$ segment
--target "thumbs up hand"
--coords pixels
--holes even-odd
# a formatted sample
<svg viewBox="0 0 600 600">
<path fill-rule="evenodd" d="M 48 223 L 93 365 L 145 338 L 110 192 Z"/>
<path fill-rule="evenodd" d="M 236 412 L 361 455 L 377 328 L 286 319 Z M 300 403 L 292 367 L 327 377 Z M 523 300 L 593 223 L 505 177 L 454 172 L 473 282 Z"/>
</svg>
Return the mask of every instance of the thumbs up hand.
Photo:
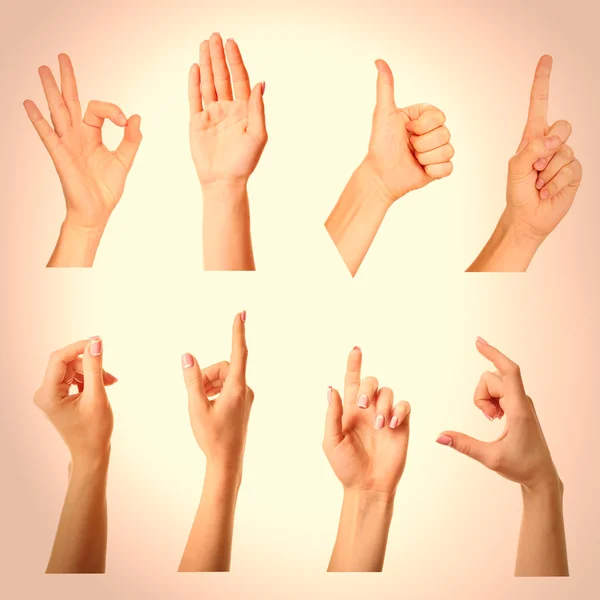
<svg viewBox="0 0 600 600">
<path fill-rule="evenodd" d="M 435 179 L 440 179 L 451 174 L 453 167 L 451 161 L 455 151 L 450 143 L 450 133 L 445 124 L 446 118 L 443 112 L 436 107 L 426 104 L 419 104 L 400 109 L 396 106 L 394 96 L 394 81 L 392 71 L 385 61 L 379 59 L 376 63 L 378 72 L 377 89 L 377 98 L 368 153 L 364 163 L 380 181 L 390 204 L 410 191 L 423 187 Z"/>
</svg>

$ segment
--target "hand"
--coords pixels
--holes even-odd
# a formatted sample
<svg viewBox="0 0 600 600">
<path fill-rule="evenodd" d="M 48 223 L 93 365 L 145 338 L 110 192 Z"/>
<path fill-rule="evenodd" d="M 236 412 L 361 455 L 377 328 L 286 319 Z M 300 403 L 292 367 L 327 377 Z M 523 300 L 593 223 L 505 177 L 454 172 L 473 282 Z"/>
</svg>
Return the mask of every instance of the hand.
<svg viewBox="0 0 600 600">
<path fill-rule="evenodd" d="M 576 158 L 573 150 L 566 143 L 570 136 L 572 129 L 569 122 L 560 119 L 550 127 L 547 120 L 550 79 L 553 59 L 549 56 L 542 56 L 537 67 L 532 88 L 528 117 L 522 140 L 516 155 L 509 162 L 507 190 L 507 206 L 504 218 L 508 225 L 540 242 L 553 231 L 570 209 L 582 179 L 582 166 Z"/>
<path fill-rule="evenodd" d="M 495 365 L 497 371 L 483 373 L 475 392 L 474 401 L 488 419 L 501 418 L 506 414 L 506 423 L 504 431 L 496 441 L 488 443 L 477 440 L 461 433 L 450 431 L 443 432 L 437 440 L 440 444 L 450 446 L 462 453 L 473 458 L 500 475 L 529 489 L 534 489 L 547 483 L 554 485 L 559 479 L 541 428 L 532 400 L 526 395 L 518 365 L 479 337 L 477 344 L 478 351 Z"/>
<path fill-rule="evenodd" d="M 190 138 L 192 154 L 200 182 L 203 187 L 216 185 L 244 186 L 257 165 L 267 140 L 263 98 L 265 83 L 259 83 L 251 90 L 248 75 L 235 40 L 228 40 L 224 49 L 221 36 L 216 33 L 201 44 L 199 64 L 192 65 L 189 76 Z"/>
<path fill-rule="evenodd" d="M 110 441 L 113 428 L 113 413 L 104 387 L 114 384 L 118 379 L 102 369 L 103 353 L 103 343 L 101 337 L 76 342 L 52 353 L 42 385 L 35 394 L 34 403 L 43 411 L 62 437 L 70 451 L 73 463 L 93 464 L 100 460 L 105 460 L 110 450 Z M 76 385 L 78 392 L 74 394 L 69 394 L 71 385 Z"/>
<path fill-rule="evenodd" d="M 39 73 L 50 111 L 53 127 L 49 125 L 34 102 L 26 99 L 24 106 L 28 115 L 52 159 L 59 176 L 65 196 L 67 213 L 64 227 L 83 233 L 102 233 L 123 192 L 127 175 L 131 168 L 142 137 L 140 130 L 140 117 L 136 114 L 128 120 L 118 106 L 106 102 L 90 101 L 83 120 L 75 76 L 70 59 L 66 54 L 60 54 L 59 58 L 62 92 L 58 87 L 51 70 L 46 66 L 40 67 Z M 124 137 L 116 150 L 111 153 L 102 142 L 102 128 L 106 117 L 119 127 L 124 127 Z"/>
<path fill-rule="evenodd" d="M 188 393 L 188 405 L 193 433 L 199 446 L 206 456 L 207 468 L 224 475 L 232 475 L 240 480 L 241 476 L 249 416 L 254 397 L 253 390 L 246 385 L 246 366 L 248 354 L 245 337 L 245 320 L 246 316 L 245 311 L 236 316 L 233 327 L 233 340 L 231 363 L 223 362 L 213 365 L 202 371 L 194 357 L 187 353 L 182 356 L 183 374 Z"/>
<path fill-rule="evenodd" d="M 391 69 L 383 60 L 377 60 L 376 65 L 378 70 L 377 99 L 368 153 L 363 166 L 374 174 L 382 183 L 390 204 L 410 191 L 421 188 L 435 179 L 446 177 L 451 174 L 453 167 L 451 161 L 455 151 L 450 143 L 450 132 L 444 124 L 446 119 L 444 113 L 437 108 L 426 104 L 415 105 L 402 109 L 397 109 L 394 98 L 394 81 Z"/>
<path fill-rule="evenodd" d="M 392 389 L 386 388 L 378 389 L 378 380 L 372 376 L 361 379 L 362 351 L 355 347 L 349 355 L 344 387 L 343 403 L 337 390 L 329 388 L 329 402 L 323 448 L 336 475 L 346 490 L 370 492 L 392 499 L 405 466 L 409 435 L 409 421 L 410 405 L 403 401 L 394 406 Z"/>
</svg>

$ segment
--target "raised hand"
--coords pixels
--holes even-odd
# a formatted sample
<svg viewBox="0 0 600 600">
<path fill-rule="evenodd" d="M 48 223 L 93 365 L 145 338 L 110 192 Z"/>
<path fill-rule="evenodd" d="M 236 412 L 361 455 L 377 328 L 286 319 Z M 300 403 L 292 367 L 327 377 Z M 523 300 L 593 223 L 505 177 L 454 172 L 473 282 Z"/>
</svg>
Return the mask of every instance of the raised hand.
<svg viewBox="0 0 600 600">
<path fill-rule="evenodd" d="M 394 81 L 392 71 L 385 61 L 379 59 L 376 63 L 378 72 L 377 91 L 377 100 L 373 120 L 372 132 L 365 166 L 371 169 L 381 181 L 388 195 L 388 201 L 392 202 L 411 191 L 421 188 L 435 179 L 440 179 L 451 174 L 453 167 L 451 161 L 455 151 L 450 143 L 450 133 L 445 124 L 446 118 L 443 112 L 436 107 L 426 104 L 419 104 L 400 109 L 396 105 L 394 95 Z"/>
<path fill-rule="evenodd" d="M 105 459 L 110 452 L 110 442 L 113 426 L 113 413 L 104 387 L 114 384 L 118 380 L 112 375 L 104 371 L 102 366 L 103 350 L 103 342 L 101 338 L 93 338 L 88 340 L 81 340 L 54 352 L 50 358 L 43 383 L 34 396 L 35 403 L 46 415 L 63 439 L 70 451 L 73 465 L 81 463 L 85 465 L 96 463 Z M 76 386 L 77 392 L 70 394 L 71 386 Z"/>
<path fill-rule="evenodd" d="M 267 141 L 263 96 L 265 84 L 260 82 L 251 89 L 249 78 L 237 44 L 233 39 L 228 40 L 224 48 L 221 36 L 216 33 L 200 45 L 199 64 L 192 65 L 189 76 L 190 137 L 192 154 L 201 186 L 223 185 L 244 186 L 257 165 Z"/>
<path fill-rule="evenodd" d="M 188 407 L 193 432 L 199 446 L 206 456 L 206 469 L 201 500 L 180 565 L 179 571 L 227 571 L 230 567 L 234 517 L 238 492 L 242 477 L 243 461 L 249 417 L 254 395 L 252 389 L 246 385 L 246 366 L 248 353 L 245 336 L 245 325 L 246 315 L 245 311 L 235 316 L 233 328 L 233 342 L 230 362 L 221 362 L 201 370 L 195 358 L 190 353 L 182 354 L 182 368 L 188 395 Z"/>
<path fill-rule="evenodd" d="M 329 402 L 323 448 L 336 475 L 346 490 L 371 492 L 388 499 L 393 498 L 405 465 L 408 445 L 410 405 L 403 400 L 394 406 L 394 395 L 390 388 L 380 388 L 376 377 L 366 377 L 361 380 L 362 351 L 356 347 L 349 355 L 345 380 L 343 402 L 337 390 L 330 387 L 328 394 Z"/>
<path fill-rule="evenodd" d="M 521 485 L 523 500 L 523 512 L 515 570 L 515 576 L 564 576 L 569 574 L 563 514 L 563 486 L 554 464 L 531 398 L 526 395 L 519 367 L 498 350 L 479 337 L 477 344 L 478 351 L 495 365 L 497 371 L 483 374 L 475 390 L 474 403 L 489 420 L 506 417 L 504 432 L 493 442 L 484 442 L 454 431 L 445 431 L 437 439 L 437 443 L 454 448 L 459 452 L 474 459 L 503 477 Z"/>
<path fill-rule="evenodd" d="M 52 127 L 32 100 L 25 100 L 24 106 L 30 119 L 51 157 L 60 179 L 66 202 L 66 216 L 56 250 L 48 266 L 91 266 L 102 234 L 112 212 L 122 196 L 127 175 L 131 168 L 142 137 L 140 130 L 140 117 L 135 115 L 128 119 L 120 108 L 113 104 L 94 100 L 90 102 L 83 118 L 74 71 L 70 58 L 65 54 L 60 54 L 59 58 L 61 90 L 48 66 L 40 66 L 39 73 L 51 116 Z M 110 151 L 102 142 L 102 128 L 106 118 L 125 130 L 123 139 L 115 151 Z"/>
<path fill-rule="evenodd" d="M 582 174 L 582 167 L 573 150 L 567 143 L 573 129 L 568 121 L 560 120 L 549 126 L 548 121 L 548 105 L 552 60 L 551 56 L 542 56 L 537 67 L 532 87 L 528 117 L 519 149 L 509 164 L 507 191 L 507 202 L 506 217 L 526 233 L 542 240 L 551 233 L 569 211 L 581 182 Z"/>
</svg>

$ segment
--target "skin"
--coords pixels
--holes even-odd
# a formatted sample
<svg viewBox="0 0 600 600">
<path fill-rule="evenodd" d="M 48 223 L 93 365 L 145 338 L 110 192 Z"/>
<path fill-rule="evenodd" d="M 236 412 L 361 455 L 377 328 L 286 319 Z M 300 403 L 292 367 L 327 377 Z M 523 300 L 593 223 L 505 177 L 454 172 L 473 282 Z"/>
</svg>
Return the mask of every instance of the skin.
<svg viewBox="0 0 600 600">
<path fill-rule="evenodd" d="M 522 272 L 526 271 L 540 245 L 565 217 L 573 203 L 582 178 L 582 167 L 573 150 L 567 143 L 572 131 L 571 123 L 562 119 L 549 126 L 548 121 L 548 104 L 552 58 L 546 55 L 541 57 L 537 67 L 531 91 L 529 111 L 522 139 L 516 154 L 509 160 L 506 207 L 492 236 L 468 271 L 503 271 Z"/>
<path fill-rule="evenodd" d="M 28 116 L 51 157 L 61 182 L 66 204 L 66 214 L 55 249 L 48 263 L 48 267 L 91 267 L 102 236 L 111 215 L 123 193 L 126 179 L 142 139 L 139 114 L 127 119 L 122 110 L 114 104 L 95 100 L 90 102 L 83 117 L 73 67 L 69 56 L 61 53 L 58 58 L 60 69 L 60 90 L 49 67 L 43 65 L 38 71 L 51 115 L 52 126 L 48 123 L 33 100 L 25 100 L 24 106 Z M 106 118 L 124 129 L 123 139 L 115 151 L 110 151 L 102 142 L 102 128 Z"/>
<path fill-rule="evenodd" d="M 220 35 L 216 33 L 201 43 L 199 62 L 192 65 L 189 74 L 190 138 L 192 155 L 203 193 L 203 239 L 204 269 L 209 270 L 255 270 L 250 227 L 250 215 L 247 188 L 249 178 L 256 168 L 268 139 L 266 127 L 263 97 L 265 86 L 264 81 L 251 88 L 247 71 L 236 42 L 230 38 L 224 46 Z"/>
<path fill-rule="evenodd" d="M 246 367 L 248 354 L 245 336 L 245 312 L 237 315 L 234 321 L 231 361 L 218 363 L 202 370 L 192 354 L 183 354 L 182 359 L 183 374 L 188 393 L 188 405 L 192 429 L 198 445 L 206 457 L 206 469 L 202 494 L 198 508 L 179 568 L 180 572 L 213 571 L 230 571 L 232 540 L 235 510 L 242 477 L 243 462 L 249 417 L 255 393 L 246 384 Z"/>
<path fill-rule="evenodd" d="M 393 391 L 388 388 L 379 388 L 377 379 L 369 376 L 361 380 L 362 351 L 356 347 L 349 355 L 344 386 L 344 400 L 333 387 L 328 390 L 328 407 L 323 447 L 334 472 L 344 487 L 344 497 L 337 537 L 328 571 L 382 571 L 396 490 L 405 466 L 409 435 L 410 405 L 403 401 L 394 406 Z"/>
<path fill-rule="evenodd" d="M 563 513 L 563 486 L 554 464 L 532 401 L 526 394 L 518 365 L 480 337 L 476 344 L 479 352 L 494 364 L 497 370 L 483 374 L 477 386 L 474 397 L 475 404 L 489 420 L 506 417 L 504 431 L 497 440 L 488 443 L 480 441 L 458 432 L 446 431 L 439 436 L 438 443 L 451 447 L 461 453 L 474 459 L 503 477 L 520 485 L 523 499 L 523 512 L 515 570 L 517 576 L 569 576 Z"/>
<path fill-rule="evenodd" d="M 451 174 L 453 167 L 451 161 L 455 151 L 450 143 L 450 133 L 445 124 L 446 116 L 438 108 L 425 104 L 415 105 L 400 109 L 396 106 L 394 96 L 394 81 L 391 69 L 383 60 L 378 60 L 377 99 L 374 113 L 371 137 L 367 155 L 359 167 L 355 171 L 325 224 L 330 235 L 353 277 L 366 255 L 387 212 L 397 199 L 412 191 Z"/>
<path fill-rule="evenodd" d="M 42 385 L 35 394 L 34 402 L 44 413 L 63 439 L 71 454 L 68 488 L 46 573 L 101 573 L 105 572 L 107 533 L 107 513 L 106 490 L 113 424 L 113 415 L 105 388 L 118 380 L 102 368 L 103 343 L 100 337 L 76 342 L 57 351 L 51 355 Z M 71 386 L 76 386 L 77 392 L 70 394 Z"/>
</svg>

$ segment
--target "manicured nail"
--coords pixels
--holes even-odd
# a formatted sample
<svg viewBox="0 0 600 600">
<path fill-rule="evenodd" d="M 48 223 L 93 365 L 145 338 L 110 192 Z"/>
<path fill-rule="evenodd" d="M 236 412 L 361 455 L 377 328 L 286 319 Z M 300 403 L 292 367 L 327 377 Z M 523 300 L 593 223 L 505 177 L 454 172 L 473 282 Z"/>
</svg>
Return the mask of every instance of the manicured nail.
<svg viewBox="0 0 600 600">
<path fill-rule="evenodd" d="M 361 348 L 358 346 L 354 346 L 353 350 L 357 350 L 361 351 Z"/>
<path fill-rule="evenodd" d="M 266 86 L 266 82 L 263 81 L 261 84 L 261 94 L 264 95 Z"/>
<path fill-rule="evenodd" d="M 246 311 L 242 311 L 241 316 L 241 320 L 244 324 L 246 321 Z"/>
<path fill-rule="evenodd" d="M 327 395 L 327 400 L 329 404 L 331 402 L 332 392 L 332 387 L 330 386 L 328 386 Z"/>
<path fill-rule="evenodd" d="M 540 159 L 538 159 L 533 165 L 536 170 L 541 171 L 545 168 L 547 164 L 547 160 L 544 158 Z"/>
<path fill-rule="evenodd" d="M 118 121 L 121 125 L 125 125 L 127 124 L 127 120 L 126 116 L 122 113 L 120 113 L 118 117 Z"/>
<path fill-rule="evenodd" d="M 436 442 L 442 445 L 452 447 L 452 438 L 449 436 L 445 435 L 441 435 L 437 438 Z"/>
<path fill-rule="evenodd" d="M 391 419 L 389 425 L 389 426 L 391 429 L 395 429 L 398 425 L 398 418 L 394 415 Z"/>
<path fill-rule="evenodd" d="M 98 356 L 102 354 L 103 350 L 103 345 L 102 340 L 103 339 L 100 338 L 93 340 L 91 344 L 90 345 L 90 354 L 93 356 Z"/>
<path fill-rule="evenodd" d="M 488 414 L 483 411 L 482 411 L 484 415 L 489 421 L 493 421 L 495 417 L 492 417 L 488 415 Z"/>
<path fill-rule="evenodd" d="M 358 407 L 361 408 L 367 408 L 369 405 L 369 400 L 367 396 L 363 394 L 359 396 L 358 401 Z"/>
<path fill-rule="evenodd" d="M 188 353 L 184 353 L 181 358 L 182 362 L 182 367 L 185 368 L 183 369 L 192 367 L 194 363 L 192 355 Z"/>
<path fill-rule="evenodd" d="M 234 40 L 233 38 L 229 38 L 228 37 L 227 42 L 233 42 Z"/>
<path fill-rule="evenodd" d="M 536 182 L 536 187 L 539 191 L 540 190 L 544 187 L 545 183 L 541 178 L 538 178 Z"/>
<path fill-rule="evenodd" d="M 376 430 L 382 430 L 384 426 L 385 419 L 384 419 L 383 415 L 377 415 L 375 419 L 374 426 Z"/>
<path fill-rule="evenodd" d="M 545 140 L 545 145 L 547 149 L 553 149 L 557 148 L 560 144 L 560 140 L 557 136 L 553 136 Z"/>
<path fill-rule="evenodd" d="M 541 199 L 544 200 L 548 198 L 550 194 L 548 190 L 549 189 L 545 189 L 541 191 L 540 196 Z"/>
<path fill-rule="evenodd" d="M 481 337 L 479 335 L 477 338 L 477 341 L 479 344 L 486 345 L 486 346 L 489 345 L 487 341 Z"/>
</svg>

